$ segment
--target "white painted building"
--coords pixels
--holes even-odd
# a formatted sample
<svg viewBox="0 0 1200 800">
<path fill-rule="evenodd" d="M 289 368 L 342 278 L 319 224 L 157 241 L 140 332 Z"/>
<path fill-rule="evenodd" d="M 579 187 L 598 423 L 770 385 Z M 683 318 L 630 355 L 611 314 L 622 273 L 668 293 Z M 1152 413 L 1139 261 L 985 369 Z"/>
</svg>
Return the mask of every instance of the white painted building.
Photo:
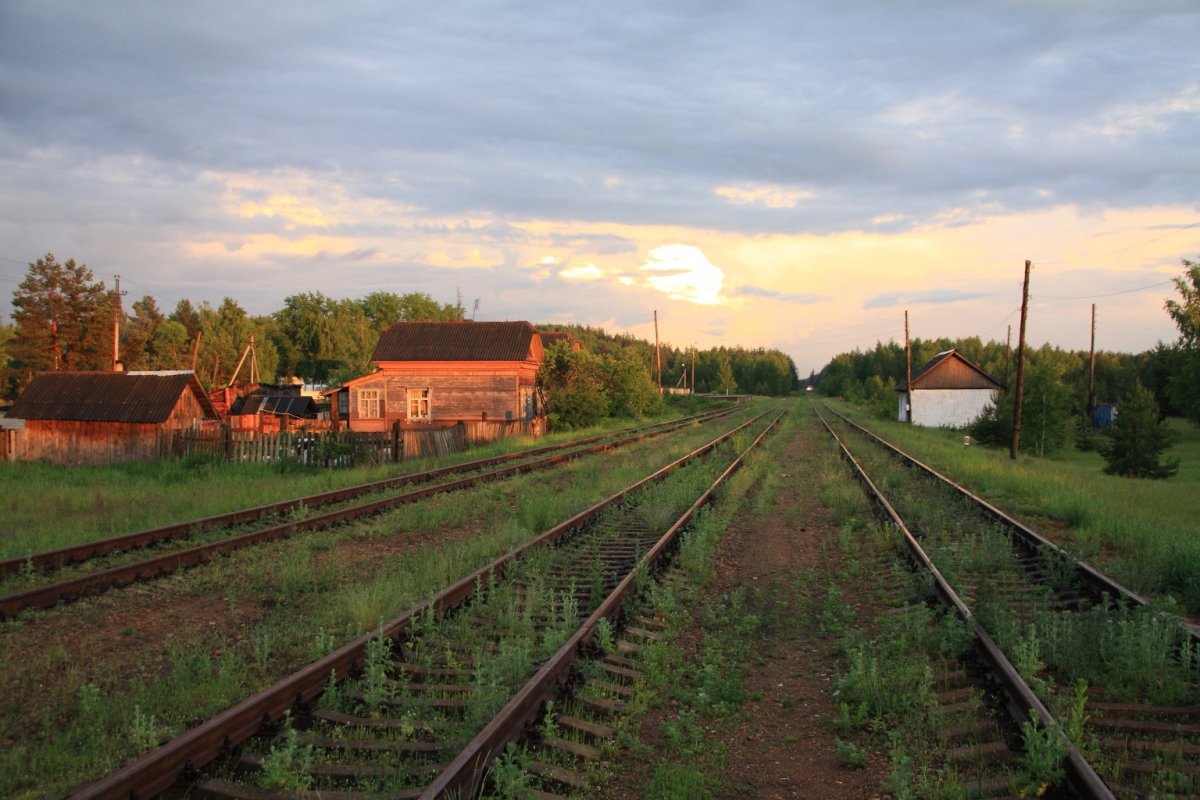
<svg viewBox="0 0 1200 800">
<path fill-rule="evenodd" d="M 938 354 L 913 377 L 910 385 L 906 383 L 896 387 L 899 394 L 898 419 L 920 426 L 935 427 L 963 428 L 971 424 L 993 400 L 1004 386 L 955 350 L 951 349 Z"/>
</svg>

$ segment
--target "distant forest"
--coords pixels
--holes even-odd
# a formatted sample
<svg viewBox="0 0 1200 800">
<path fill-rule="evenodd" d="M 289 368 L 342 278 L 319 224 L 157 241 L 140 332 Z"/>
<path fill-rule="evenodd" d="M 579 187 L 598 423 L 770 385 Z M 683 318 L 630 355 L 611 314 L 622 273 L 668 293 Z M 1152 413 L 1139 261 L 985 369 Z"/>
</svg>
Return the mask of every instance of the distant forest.
<svg viewBox="0 0 1200 800">
<path fill-rule="evenodd" d="M 460 321 L 466 316 L 462 302 L 440 303 L 425 293 L 396 294 L 379 290 L 357 299 L 333 299 L 319 292 L 299 293 L 285 298 L 282 308 L 268 315 L 252 316 L 234 298 L 225 298 L 218 306 L 182 299 L 168 312 L 150 295 L 124 303 L 84 265 L 71 260 L 60 262 L 49 253 L 30 265 L 27 274 L 13 294 L 13 323 L 0 326 L 0 398 L 13 399 L 37 372 L 52 370 L 112 370 L 114 322 L 120 322 L 120 360 L 125 370 L 195 369 L 205 387 L 224 386 L 235 377 L 246 382 L 251 371 L 246 349 L 254 339 L 253 361 L 261 382 L 274 382 L 295 377 L 311 384 L 335 385 L 371 371 L 370 357 L 381 331 L 398 321 Z M 723 391 L 785 396 L 795 389 L 797 381 L 794 362 L 781 351 L 722 347 L 694 352 L 695 385 L 699 392 Z M 636 356 L 652 380 L 658 379 L 654 343 L 588 326 L 535 324 L 541 330 L 565 330 L 580 340 L 583 349 L 599 356 Z M 664 386 L 692 385 L 693 351 L 664 345 L 660 348 Z"/>
</svg>

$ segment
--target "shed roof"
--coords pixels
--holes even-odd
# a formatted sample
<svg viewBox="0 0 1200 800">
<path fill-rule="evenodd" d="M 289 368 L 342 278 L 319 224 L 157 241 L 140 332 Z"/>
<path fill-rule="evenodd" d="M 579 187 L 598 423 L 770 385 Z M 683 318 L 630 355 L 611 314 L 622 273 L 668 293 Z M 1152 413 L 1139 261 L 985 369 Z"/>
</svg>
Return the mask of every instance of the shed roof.
<svg viewBox="0 0 1200 800">
<path fill-rule="evenodd" d="M 534 339 L 538 332 L 529 322 L 488 322 L 457 321 L 453 322 L 398 322 L 383 332 L 371 358 L 375 362 L 414 361 L 530 361 L 539 359 L 541 353 L 535 353 Z M 540 351 L 540 341 L 535 347 Z"/>
<path fill-rule="evenodd" d="M 27 419 L 138 423 L 161 423 L 167 420 L 185 391 L 191 391 L 204 410 L 206 418 L 217 419 L 217 412 L 192 371 L 123 372 L 40 372 L 13 404 L 8 417 Z"/>
<path fill-rule="evenodd" d="M 1003 385 L 964 356 L 955 349 L 950 349 L 939 353 L 912 377 L 911 384 L 914 390 L 927 389 L 1002 389 Z M 907 391 L 909 384 L 905 382 L 897 386 L 897 391 Z"/>
<path fill-rule="evenodd" d="M 231 415 L 247 415 L 270 414 L 293 417 L 303 419 L 312 419 L 317 417 L 317 408 L 315 402 L 311 397 L 298 395 L 248 395 L 231 411 Z"/>
</svg>

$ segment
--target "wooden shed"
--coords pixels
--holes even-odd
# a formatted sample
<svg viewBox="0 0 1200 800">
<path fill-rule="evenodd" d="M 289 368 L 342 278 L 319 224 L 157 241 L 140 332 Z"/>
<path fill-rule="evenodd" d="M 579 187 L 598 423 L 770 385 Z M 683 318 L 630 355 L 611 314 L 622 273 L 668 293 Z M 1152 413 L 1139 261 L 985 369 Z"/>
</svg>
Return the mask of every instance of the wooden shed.
<svg viewBox="0 0 1200 800">
<path fill-rule="evenodd" d="M 906 382 L 897 387 L 899 394 L 898 419 L 920 426 L 959 428 L 966 427 L 976 420 L 1004 386 L 956 350 L 952 349 L 937 354 L 911 379 L 911 386 Z"/>
<path fill-rule="evenodd" d="M 529 322 L 400 322 L 384 331 L 371 357 L 377 371 L 353 380 L 330 392 L 333 419 L 355 431 L 430 430 L 470 423 L 501 424 L 524 423 L 531 434 L 544 431 L 544 408 L 537 376 L 544 357 L 540 334 Z"/>
<path fill-rule="evenodd" d="M 24 427 L 14 444 L 12 457 L 22 460 L 44 459 L 65 464 L 99 464 L 125 462 L 152 458 L 159 454 L 160 433 L 219 425 L 219 417 L 195 374 L 190 371 L 158 371 L 154 372 L 49 372 L 37 374 L 9 411 L 8 418 L 24 420 Z"/>
</svg>

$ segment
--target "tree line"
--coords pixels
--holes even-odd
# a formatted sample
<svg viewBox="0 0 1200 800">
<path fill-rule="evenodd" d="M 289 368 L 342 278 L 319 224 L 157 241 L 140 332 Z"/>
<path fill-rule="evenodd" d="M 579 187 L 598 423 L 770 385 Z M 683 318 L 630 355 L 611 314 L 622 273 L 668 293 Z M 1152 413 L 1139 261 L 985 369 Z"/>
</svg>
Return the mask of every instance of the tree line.
<svg viewBox="0 0 1200 800">
<path fill-rule="evenodd" d="M 1118 403 L 1118 422 L 1112 433 L 1115 442 L 1138 426 L 1142 431 L 1137 448 L 1164 450 L 1171 438 L 1159 421 L 1166 416 L 1178 416 L 1200 425 L 1200 263 L 1183 259 L 1184 273 L 1173 280 L 1180 298 L 1166 300 L 1164 308 L 1181 332 L 1177 341 L 1135 354 L 1102 351 L 1095 354 L 1094 397 L 1097 402 Z M 1021 437 L 1027 451 L 1041 456 L 1057 451 L 1073 442 L 1082 448 L 1097 447 L 1110 454 L 1112 441 L 1097 440 L 1087 415 L 1089 409 L 1090 353 L 1046 345 L 1026 351 Z M 871 349 L 839 354 L 808 381 L 824 395 L 842 397 L 883 417 L 896 418 L 899 409 L 896 388 L 907 379 L 904 345 L 891 341 L 877 344 Z M 1012 428 L 1014 402 L 1011 385 L 1015 377 L 1015 354 L 1007 343 L 968 338 L 911 341 L 913 375 L 937 353 L 954 348 L 1007 387 L 991 406 L 970 430 L 983 443 L 1006 444 Z M 1123 475 L 1139 470 L 1147 477 L 1165 477 L 1151 465 L 1114 468 Z"/>
<path fill-rule="evenodd" d="M 306 383 L 335 385 L 371 371 L 370 356 L 383 330 L 398 321 L 451 321 L 465 319 L 462 302 L 440 303 L 427 294 L 378 291 L 356 299 L 335 299 L 315 291 L 286 296 L 280 309 L 269 315 L 251 315 L 229 296 L 218 305 L 181 299 L 168 313 L 149 294 L 127 305 L 84 264 L 47 254 L 28 266 L 28 272 L 13 294 L 13 324 L 0 324 L 0 398 L 13 399 L 37 372 L 56 370 L 113 370 L 114 315 L 120 321 L 119 359 L 124 370 L 194 369 L 206 388 L 229 384 L 253 340 L 256 366 L 262 383 L 297 377 Z M 580 341 L 584 354 L 560 354 L 544 377 L 556 387 L 578 389 L 576 399 L 582 406 L 614 414 L 645 413 L 647 386 L 657 400 L 657 360 L 653 344 L 637 338 L 580 325 L 542 325 L 539 329 L 568 331 Z M 781 351 L 722 347 L 701 351 L 660 346 L 663 385 L 692 387 L 693 363 L 697 391 L 786 395 L 797 385 L 794 362 Z M 602 389 L 584 403 L 588 385 Z M 249 371 L 242 371 L 237 378 L 246 381 Z"/>
</svg>

